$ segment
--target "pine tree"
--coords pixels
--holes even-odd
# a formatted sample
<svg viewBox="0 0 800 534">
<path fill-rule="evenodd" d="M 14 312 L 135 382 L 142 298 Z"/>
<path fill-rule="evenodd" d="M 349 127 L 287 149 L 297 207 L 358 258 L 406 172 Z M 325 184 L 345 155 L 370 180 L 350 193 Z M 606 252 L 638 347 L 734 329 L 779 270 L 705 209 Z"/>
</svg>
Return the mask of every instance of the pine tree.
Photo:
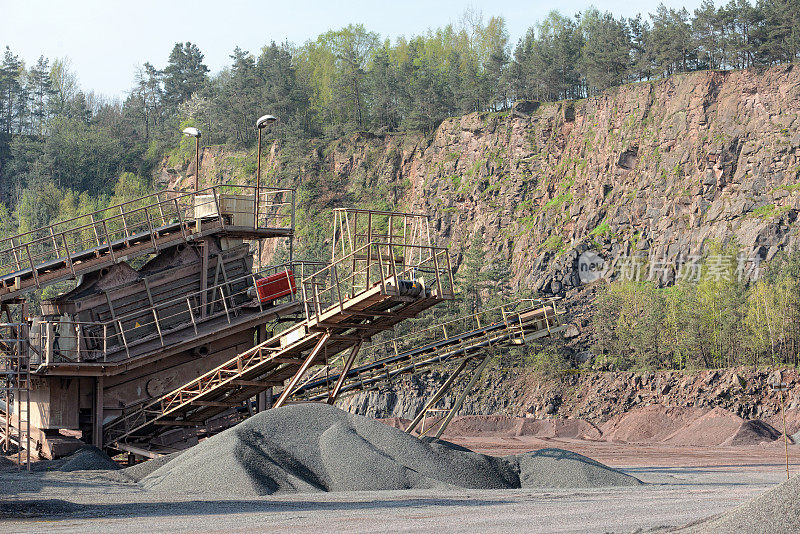
<svg viewBox="0 0 800 534">
<path fill-rule="evenodd" d="M 650 79 L 652 75 L 653 59 L 650 44 L 650 38 L 651 32 L 649 22 L 642 19 L 640 14 L 635 17 L 628 19 L 627 24 L 630 32 L 631 52 L 631 56 L 630 75 L 632 79 L 639 81 Z"/>
<path fill-rule="evenodd" d="M 170 53 L 167 66 L 163 69 L 163 96 L 165 104 L 174 111 L 179 105 L 189 99 L 195 93 L 201 90 L 207 82 L 208 67 L 203 63 L 204 56 L 198 47 L 190 42 L 176 43 Z"/>
<path fill-rule="evenodd" d="M 769 64 L 794 61 L 800 56 L 800 0 L 762 0 L 759 5 L 764 17 L 760 35 L 761 44 L 758 50 L 762 62 Z"/>
<path fill-rule="evenodd" d="M 679 72 L 684 72 L 688 70 L 690 65 L 693 51 L 691 45 L 691 28 L 689 22 L 689 13 L 684 9 L 680 10 L 668 9 L 663 4 L 659 4 L 656 13 L 651 15 L 653 26 L 650 35 L 650 48 L 652 52 L 657 73 L 666 76 Z"/>
<path fill-rule="evenodd" d="M 694 17 L 691 24 L 694 47 L 697 51 L 698 61 L 698 68 L 718 69 L 722 66 L 723 56 L 722 44 L 723 36 L 723 22 L 721 11 L 717 11 L 712 0 L 703 0 L 701 6 L 694 11 Z"/>
<path fill-rule="evenodd" d="M 0 104 L 2 104 L 2 109 L 0 109 L 0 123 L 2 126 L 2 131 L 9 137 L 14 131 L 15 118 L 19 115 L 19 107 L 23 101 L 22 96 L 22 87 L 21 78 L 23 70 L 22 63 L 17 55 L 13 54 L 8 46 L 5 50 L 2 65 L 0 65 L 0 95 Z"/>
<path fill-rule="evenodd" d="M 31 114 L 33 119 L 34 132 L 41 136 L 45 134 L 46 123 L 49 115 L 49 111 L 50 103 L 55 94 L 51 83 L 49 61 L 41 55 L 35 66 L 29 70 L 28 83 L 30 87 L 32 108 Z"/>
<path fill-rule="evenodd" d="M 583 43 L 581 63 L 582 70 L 592 94 L 614 86 L 620 85 L 626 78 L 630 65 L 631 42 L 627 27 L 623 19 L 616 20 L 611 13 L 601 14 L 597 9 L 591 9 L 584 13 L 581 19 L 581 29 L 583 33 Z"/>
</svg>

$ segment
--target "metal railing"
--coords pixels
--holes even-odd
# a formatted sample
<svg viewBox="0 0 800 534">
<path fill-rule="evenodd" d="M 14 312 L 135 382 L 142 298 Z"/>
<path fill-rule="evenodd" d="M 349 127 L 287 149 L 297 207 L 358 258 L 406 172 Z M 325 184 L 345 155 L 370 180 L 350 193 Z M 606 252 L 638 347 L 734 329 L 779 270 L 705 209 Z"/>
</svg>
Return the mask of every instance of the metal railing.
<svg viewBox="0 0 800 534">
<path fill-rule="evenodd" d="M 108 361 L 108 355 L 122 352 L 129 358 L 136 353 L 136 348 L 143 343 L 155 341 L 160 348 L 170 345 L 169 335 L 178 331 L 191 328 L 195 335 L 199 335 L 205 322 L 224 317 L 228 324 L 235 322 L 243 314 L 249 316 L 269 310 L 272 303 L 262 303 L 256 296 L 255 283 L 258 278 L 265 277 L 281 272 L 293 271 L 295 277 L 307 269 L 319 269 L 319 262 L 308 266 L 300 262 L 266 267 L 252 273 L 222 281 L 205 289 L 167 300 L 100 322 L 80 322 L 62 318 L 40 321 L 31 336 L 31 348 L 35 356 L 35 363 L 46 366 L 55 363 L 77 363 L 89 361 Z M 297 293 L 281 297 L 275 301 L 287 303 L 298 299 Z"/>
<path fill-rule="evenodd" d="M 295 192 L 291 189 L 261 188 L 257 199 L 254 186 L 234 185 L 218 185 L 192 193 L 188 193 L 166 190 L 0 240 L 0 277 L 30 269 L 39 287 L 37 268 L 55 261 L 74 273 L 76 263 L 98 255 L 109 255 L 116 261 L 114 252 L 133 243 L 146 244 L 149 239 L 155 250 L 158 234 L 179 232 L 185 240 L 196 230 L 198 220 L 240 228 L 281 230 L 289 233 L 294 227 Z"/>
<path fill-rule="evenodd" d="M 551 298 L 525 298 L 495 307 L 485 309 L 422 329 L 414 329 L 413 332 L 371 345 L 362 349 L 360 361 L 366 363 L 447 339 L 453 339 L 464 334 L 478 331 L 490 325 L 503 325 L 511 338 L 524 339 L 526 325 L 522 315 L 533 310 L 553 310 L 543 327 L 548 328 L 557 326 L 558 316 L 563 315 L 556 307 L 557 298 Z"/>
<path fill-rule="evenodd" d="M 435 296 L 442 299 L 453 298 L 453 282 L 448 249 L 438 247 L 387 242 L 369 242 L 302 280 L 302 295 L 307 319 L 320 321 L 324 313 L 337 307 L 344 309 L 344 303 L 379 286 L 382 294 L 393 294 L 397 296 Z M 413 256 L 414 262 L 408 261 Z"/>
</svg>

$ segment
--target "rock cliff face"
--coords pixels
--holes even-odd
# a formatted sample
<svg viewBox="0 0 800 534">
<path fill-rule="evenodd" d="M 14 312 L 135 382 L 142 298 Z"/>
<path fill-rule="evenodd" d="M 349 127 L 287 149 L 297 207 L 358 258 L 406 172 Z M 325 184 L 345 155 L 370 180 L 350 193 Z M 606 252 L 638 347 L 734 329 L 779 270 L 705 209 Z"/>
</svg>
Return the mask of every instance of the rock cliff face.
<svg viewBox="0 0 800 534">
<path fill-rule="evenodd" d="M 770 259 L 779 249 L 797 243 L 796 221 L 800 199 L 800 68 L 782 67 L 760 72 L 704 72 L 676 76 L 659 82 L 631 84 L 587 100 L 549 104 L 521 103 L 511 113 L 469 115 L 444 121 L 431 139 L 361 138 L 340 145 L 327 156 L 334 173 L 344 176 L 359 170 L 407 185 L 403 198 L 411 209 L 432 214 L 440 243 L 450 246 L 457 266 L 476 233 L 487 248 L 488 260 L 509 261 L 514 282 L 536 290 L 561 293 L 579 285 L 577 256 L 587 249 L 595 249 L 609 265 L 635 254 L 648 259 L 651 265 L 663 260 L 657 276 L 663 284 L 673 280 L 682 262 L 702 253 L 711 240 L 721 243 L 735 237 L 747 258 Z"/>
<path fill-rule="evenodd" d="M 266 158 L 264 182 L 303 187 L 308 212 L 298 219 L 300 240 L 324 240 L 324 233 L 309 231 L 310 226 L 328 227 L 329 207 L 348 206 L 407 209 L 431 214 L 438 244 L 450 247 L 454 266 L 458 267 L 476 235 L 485 248 L 487 263 L 507 262 L 514 285 L 544 292 L 565 293 L 580 285 L 577 256 L 593 248 L 609 266 L 619 267 L 622 258 L 637 255 L 658 266 L 657 277 L 664 284 L 673 280 L 682 263 L 703 252 L 711 241 L 723 243 L 735 237 L 746 258 L 770 259 L 780 248 L 796 245 L 798 229 L 795 223 L 800 205 L 800 68 L 784 66 L 761 71 L 702 72 L 679 75 L 661 81 L 630 84 L 582 101 L 551 103 L 519 102 L 511 112 L 474 114 L 445 120 L 430 137 L 417 134 L 357 134 L 327 143 L 315 140 L 301 145 L 273 145 Z M 214 147 L 204 150 L 201 175 L 214 183 L 232 175 L 236 181 L 253 181 L 248 163 L 255 156 Z M 161 178 L 179 187 L 184 180 L 173 169 L 163 168 Z"/>
</svg>

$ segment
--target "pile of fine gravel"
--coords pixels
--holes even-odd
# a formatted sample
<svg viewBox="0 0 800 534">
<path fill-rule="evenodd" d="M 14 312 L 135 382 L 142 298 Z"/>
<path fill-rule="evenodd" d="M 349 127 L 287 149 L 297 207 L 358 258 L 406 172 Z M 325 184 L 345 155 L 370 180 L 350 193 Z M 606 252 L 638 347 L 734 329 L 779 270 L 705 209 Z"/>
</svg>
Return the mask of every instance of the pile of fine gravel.
<svg viewBox="0 0 800 534">
<path fill-rule="evenodd" d="M 641 443 L 659 442 L 710 411 L 708 408 L 690 407 L 670 407 L 659 405 L 651 405 L 635 408 L 617 415 L 608 420 L 601 428 L 603 440 L 614 442 Z"/>
<path fill-rule="evenodd" d="M 673 445 L 682 446 L 755 445 L 765 441 L 767 442 L 774 441 L 780 434 L 768 424 L 760 421 L 756 422 L 749 422 L 729 411 L 719 407 L 716 407 L 685 425 L 666 438 L 661 442 Z"/>
<path fill-rule="evenodd" d="M 602 437 L 599 429 L 585 420 L 572 418 L 562 419 L 538 419 L 493 415 L 489 416 L 468 415 L 455 417 L 445 431 L 444 436 L 532 436 L 544 438 L 569 438 L 598 440 Z M 431 424 L 437 423 L 440 417 L 434 417 Z M 392 423 L 390 426 L 399 426 Z"/>
<path fill-rule="evenodd" d="M 69 472 L 73 471 L 94 470 L 116 470 L 120 467 L 110 457 L 97 447 L 86 445 L 79 449 L 71 455 L 63 459 L 63 463 L 57 466 L 53 466 L 59 471 Z"/>
<path fill-rule="evenodd" d="M 503 458 L 483 455 L 437 441 L 423 441 L 396 428 L 322 404 L 298 404 L 264 412 L 195 446 L 144 477 L 140 482 L 145 488 L 180 493 L 208 493 L 234 495 L 259 495 L 292 492 L 390 490 L 417 488 L 462 487 L 488 489 L 538 487 L 585 487 L 641 484 L 638 480 L 580 455 L 556 449 L 551 449 Z"/>
<path fill-rule="evenodd" d="M 181 454 L 184 451 L 179 451 L 167 455 L 161 456 L 123 469 L 119 472 L 131 480 L 137 482 L 161 467 Z"/>
<path fill-rule="evenodd" d="M 690 527 L 688 531 L 708 534 L 736 534 L 787 533 L 800 531 L 800 475 L 796 475 L 779 486 L 740 506 L 711 520 Z"/>
<path fill-rule="evenodd" d="M 783 435 L 766 422 L 759 420 L 750 420 L 744 422 L 734 435 L 723 442 L 723 445 L 729 446 L 750 445 L 773 442 Z"/>
</svg>

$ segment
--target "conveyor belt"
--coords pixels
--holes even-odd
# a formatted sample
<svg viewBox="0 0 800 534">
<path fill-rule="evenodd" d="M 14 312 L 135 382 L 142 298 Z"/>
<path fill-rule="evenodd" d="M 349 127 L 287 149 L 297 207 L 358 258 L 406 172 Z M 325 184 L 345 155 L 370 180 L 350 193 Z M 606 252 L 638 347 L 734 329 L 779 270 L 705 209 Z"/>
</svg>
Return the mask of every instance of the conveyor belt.
<svg viewBox="0 0 800 534">
<path fill-rule="evenodd" d="M 270 387 L 283 386 L 285 380 L 302 375 L 308 368 L 325 362 L 325 354 L 333 355 L 361 343 L 362 336 L 359 331 L 375 332 L 390 329 L 396 324 L 442 301 L 443 297 L 427 292 L 413 298 L 399 295 L 391 286 L 379 285 L 323 314 L 324 322 L 311 318 L 243 353 L 192 381 L 106 425 L 104 429 L 104 441 L 113 447 L 114 443 L 143 444 L 170 427 L 192 426 L 237 405 Z M 359 318 L 356 323 L 352 318 L 355 313 Z"/>
<path fill-rule="evenodd" d="M 390 380 L 400 374 L 417 373 L 450 360 L 481 354 L 486 348 L 513 344 L 520 344 L 524 341 L 555 334 L 565 328 L 559 324 L 558 314 L 553 301 L 539 306 L 521 310 L 501 321 L 454 335 L 354 367 L 347 372 L 339 393 L 367 389 L 382 381 Z M 332 386 L 340 379 L 341 373 L 334 373 L 326 377 L 308 382 L 300 386 L 294 394 L 298 397 L 313 401 L 321 400 L 327 397 Z M 431 331 L 439 331 L 437 327 L 431 327 Z"/>
</svg>

